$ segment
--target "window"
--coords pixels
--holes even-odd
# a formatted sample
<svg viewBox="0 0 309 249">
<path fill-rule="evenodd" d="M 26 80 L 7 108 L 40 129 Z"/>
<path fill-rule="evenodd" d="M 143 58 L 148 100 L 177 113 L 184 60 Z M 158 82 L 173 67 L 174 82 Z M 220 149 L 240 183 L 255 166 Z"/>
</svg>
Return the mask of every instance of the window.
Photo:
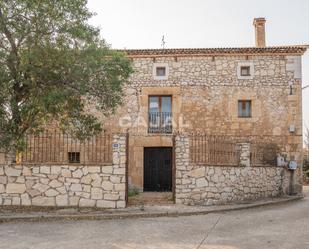
<svg viewBox="0 0 309 249">
<path fill-rule="evenodd" d="M 68 159 L 69 163 L 80 163 L 80 152 L 68 152 Z"/>
<path fill-rule="evenodd" d="M 251 116 L 251 100 L 239 100 L 238 103 L 238 117 L 241 118 L 250 118 Z"/>
<path fill-rule="evenodd" d="M 250 72 L 250 66 L 241 66 L 240 72 L 241 70 L 241 76 L 250 76 L 251 75 Z"/>
<path fill-rule="evenodd" d="M 148 132 L 151 133 L 171 133 L 172 131 L 172 97 L 170 96 L 149 96 L 149 123 Z"/>
<path fill-rule="evenodd" d="M 166 68 L 164 67 L 156 67 L 156 76 L 163 77 L 161 76 L 166 76 Z"/>
<path fill-rule="evenodd" d="M 254 78 L 254 63 L 251 61 L 244 61 L 242 62 L 238 62 L 237 67 L 237 78 L 241 80 L 249 80 Z"/>
<path fill-rule="evenodd" d="M 153 66 L 153 78 L 156 80 L 167 80 L 168 78 L 169 72 L 169 68 L 168 63 L 163 63 L 159 62 L 161 63 L 154 63 Z"/>
</svg>

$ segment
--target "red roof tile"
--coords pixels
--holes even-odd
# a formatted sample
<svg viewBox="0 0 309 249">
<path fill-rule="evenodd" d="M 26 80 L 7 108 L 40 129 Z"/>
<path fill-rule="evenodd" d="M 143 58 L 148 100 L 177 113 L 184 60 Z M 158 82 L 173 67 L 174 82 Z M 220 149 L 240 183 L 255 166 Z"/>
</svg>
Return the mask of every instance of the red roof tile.
<svg viewBox="0 0 309 249">
<path fill-rule="evenodd" d="M 188 48 L 166 49 L 133 49 L 117 50 L 125 53 L 129 56 L 135 57 L 143 57 L 164 56 L 179 56 L 202 55 L 235 55 L 242 54 L 246 55 L 251 54 L 279 54 L 277 55 L 284 54 L 304 54 L 309 45 L 296 45 L 294 46 L 287 46 L 265 47 L 252 47 L 230 48 Z"/>
</svg>

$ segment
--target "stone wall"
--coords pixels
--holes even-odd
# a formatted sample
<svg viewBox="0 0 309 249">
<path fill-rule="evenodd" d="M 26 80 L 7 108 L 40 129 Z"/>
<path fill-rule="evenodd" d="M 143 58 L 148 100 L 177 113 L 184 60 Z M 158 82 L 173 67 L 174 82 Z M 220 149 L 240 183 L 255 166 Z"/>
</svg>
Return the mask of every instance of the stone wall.
<svg viewBox="0 0 309 249">
<path fill-rule="evenodd" d="M 290 181 L 289 183 L 290 172 L 286 169 L 282 167 L 272 167 L 268 166 L 262 167 L 256 167 L 250 166 L 250 153 L 248 153 L 249 146 L 242 144 L 242 151 L 240 154 L 240 161 L 239 165 L 229 166 L 219 166 L 192 164 L 189 158 L 189 138 L 186 136 L 177 136 L 175 140 L 176 144 L 176 203 L 191 205 L 207 205 L 228 203 L 229 202 L 278 196 L 288 194 Z"/>
<path fill-rule="evenodd" d="M 0 165 L 0 205 L 51 206 L 71 206 L 88 207 L 111 208 L 124 208 L 126 205 L 125 199 L 126 179 L 126 136 L 115 135 L 113 140 L 114 144 L 113 149 L 113 163 L 109 165 L 86 166 L 78 165 L 4 165 Z"/>
</svg>

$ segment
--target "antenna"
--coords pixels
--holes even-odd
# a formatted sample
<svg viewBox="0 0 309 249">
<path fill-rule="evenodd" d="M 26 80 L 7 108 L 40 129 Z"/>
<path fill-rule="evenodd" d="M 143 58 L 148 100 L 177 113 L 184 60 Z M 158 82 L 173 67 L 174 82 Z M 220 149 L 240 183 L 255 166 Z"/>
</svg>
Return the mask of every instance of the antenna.
<svg viewBox="0 0 309 249">
<path fill-rule="evenodd" d="M 161 45 L 162 49 L 165 49 L 165 44 L 166 44 L 165 40 L 165 36 L 163 34 L 162 38 L 162 42 Z"/>
</svg>

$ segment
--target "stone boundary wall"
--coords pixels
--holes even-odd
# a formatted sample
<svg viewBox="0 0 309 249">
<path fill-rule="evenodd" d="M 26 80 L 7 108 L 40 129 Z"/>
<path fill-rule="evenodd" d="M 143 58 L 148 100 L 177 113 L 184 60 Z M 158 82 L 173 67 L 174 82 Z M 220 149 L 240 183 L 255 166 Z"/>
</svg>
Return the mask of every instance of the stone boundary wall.
<svg viewBox="0 0 309 249">
<path fill-rule="evenodd" d="M 262 198 L 269 197 L 274 197 L 288 193 L 290 172 L 282 167 L 259 166 L 255 167 L 250 166 L 250 160 L 248 161 L 250 154 L 246 150 L 250 149 L 250 146 L 242 145 L 243 150 L 241 153 L 240 166 L 223 166 L 197 165 L 191 164 L 189 158 L 189 138 L 185 136 L 176 136 L 175 143 L 176 141 L 176 203 L 180 204 L 195 205 L 201 205 L 224 204 L 229 202 Z"/>
<path fill-rule="evenodd" d="M 113 143 L 119 146 L 113 146 L 113 163 L 110 165 L 84 166 L 80 165 L 35 165 L 31 166 L 27 165 L 0 165 L 0 205 L 47 206 L 56 206 L 63 207 L 68 206 L 110 208 L 126 208 L 125 196 L 126 182 L 126 137 L 122 135 L 114 135 L 113 139 Z"/>
</svg>

